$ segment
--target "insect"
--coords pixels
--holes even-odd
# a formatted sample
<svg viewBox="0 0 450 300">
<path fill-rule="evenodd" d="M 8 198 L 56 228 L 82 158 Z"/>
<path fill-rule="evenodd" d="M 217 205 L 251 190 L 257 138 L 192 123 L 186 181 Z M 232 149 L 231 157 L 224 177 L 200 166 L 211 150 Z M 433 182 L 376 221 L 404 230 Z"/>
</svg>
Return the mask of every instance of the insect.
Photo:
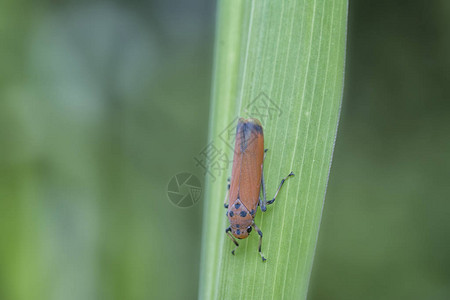
<svg viewBox="0 0 450 300">
<path fill-rule="evenodd" d="M 232 251 L 233 256 L 239 244 L 236 239 L 244 239 L 248 237 L 253 227 L 260 237 L 258 251 L 263 261 L 267 261 L 261 252 L 261 248 L 263 233 L 256 225 L 254 219 L 258 205 L 263 213 L 266 211 L 266 206 L 274 202 L 280 190 L 284 183 L 289 177 L 294 176 L 292 172 L 282 179 L 273 199 L 267 201 L 263 170 L 263 163 L 268 149 L 264 149 L 264 142 L 263 129 L 259 120 L 253 118 L 245 119 L 240 117 L 236 130 L 236 137 L 231 180 L 229 178 L 228 191 L 225 197 L 224 207 L 228 209 L 226 214 L 231 225 L 225 230 L 226 233 L 234 243 L 235 247 Z"/>
</svg>

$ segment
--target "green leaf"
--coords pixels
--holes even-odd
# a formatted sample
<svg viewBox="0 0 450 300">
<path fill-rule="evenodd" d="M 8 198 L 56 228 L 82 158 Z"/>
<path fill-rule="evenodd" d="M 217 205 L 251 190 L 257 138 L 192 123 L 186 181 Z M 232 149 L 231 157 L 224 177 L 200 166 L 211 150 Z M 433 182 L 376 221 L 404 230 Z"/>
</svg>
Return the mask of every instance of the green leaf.
<svg viewBox="0 0 450 300">
<path fill-rule="evenodd" d="M 223 0 L 218 3 L 218 20 L 212 100 L 210 116 L 210 145 L 222 150 L 229 159 L 233 156 L 227 129 L 235 130 L 237 116 L 259 118 L 264 125 L 265 148 L 269 148 L 264 167 L 268 198 L 272 197 L 282 177 L 292 171 L 297 175 L 288 180 L 274 204 L 269 206 L 265 213 L 258 212 L 254 220 L 264 234 L 262 250 L 268 261 L 263 263 L 258 253 L 258 237 L 254 232 L 247 240 L 241 240 L 235 256 L 231 254 L 233 244 L 224 231 L 228 223 L 222 203 L 226 192 L 226 179 L 230 173 L 230 169 L 220 173 L 212 167 L 206 178 L 205 207 L 199 299 L 306 299 L 308 285 L 320 223 L 336 134 L 342 95 L 347 16 L 347 0 L 232 1 Z"/>
</svg>

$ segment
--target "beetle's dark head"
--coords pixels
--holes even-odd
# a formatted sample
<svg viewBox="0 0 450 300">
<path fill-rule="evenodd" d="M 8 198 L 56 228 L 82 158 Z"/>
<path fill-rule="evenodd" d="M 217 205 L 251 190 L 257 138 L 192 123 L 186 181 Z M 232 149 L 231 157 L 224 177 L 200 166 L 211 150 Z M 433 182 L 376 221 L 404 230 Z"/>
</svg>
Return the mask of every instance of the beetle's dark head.
<svg viewBox="0 0 450 300">
<path fill-rule="evenodd" d="M 240 227 L 238 228 L 231 226 L 231 232 L 233 235 L 235 237 L 239 239 L 243 239 L 247 238 L 252 230 L 252 227 L 250 226 L 242 228 L 238 225 L 236 225 Z"/>
</svg>

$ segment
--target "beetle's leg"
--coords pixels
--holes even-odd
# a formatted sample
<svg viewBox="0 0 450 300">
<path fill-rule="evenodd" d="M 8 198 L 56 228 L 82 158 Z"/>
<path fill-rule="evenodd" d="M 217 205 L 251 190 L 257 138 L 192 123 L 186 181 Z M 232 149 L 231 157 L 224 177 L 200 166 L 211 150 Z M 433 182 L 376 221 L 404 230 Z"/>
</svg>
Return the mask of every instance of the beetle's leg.
<svg viewBox="0 0 450 300">
<path fill-rule="evenodd" d="M 224 205 L 225 208 L 228 208 L 229 191 L 230 189 L 230 176 L 227 181 L 228 181 L 227 187 L 227 191 L 225 196 Z"/>
<path fill-rule="evenodd" d="M 264 173 L 262 169 L 261 181 L 262 199 L 260 195 L 259 200 L 259 204 L 262 212 L 265 212 L 267 208 L 266 207 L 266 190 L 265 188 Z"/>
<path fill-rule="evenodd" d="M 252 227 L 253 226 L 254 228 L 258 233 L 260 237 L 258 249 L 258 251 L 261 256 L 263 262 L 267 260 L 266 259 L 261 252 L 262 239 L 263 235 L 261 231 L 256 225 L 253 221 Z"/>
<path fill-rule="evenodd" d="M 267 208 L 266 206 L 267 200 L 265 185 L 264 175 L 263 166 L 262 166 L 261 185 L 262 192 L 263 196 L 263 198 L 262 200 L 260 196 L 259 198 L 259 202 L 258 203 L 260 207 L 262 212 L 265 212 Z M 264 151 L 263 163 L 264 163 L 267 153 L 267 151 L 270 149 L 265 148 Z"/>
<path fill-rule="evenodd" d="M 235 255 L 235 251 L 239 245 L 235 238 L 234 238 L 230 232 L 231 231 L 231 227 L 228 227 L 225 231 L 226 233 L 234 243 L 235 244 L 235 248 L 233 249 L 231 253 L 234 255 Z"/>
<path fill-rule="evenodd" d="M 266 193 L 264 177 L 263 164 L 261 167 L 261 187 L 263 199 L 261 199 L 261 195 L 260 195 L 259 199 L 258 204 L 263 212 L 267 211 L 266 210 Z M 264 153 L 263 162 L 264 163 L 268 149 L 264 149 Z M 260 193 L 261 194 L 261 190 Z"/>
<path fill-rule="evenodd" d="M 275 200 L 280 190 L 284 183 L 289 177 L 294 176 L 294 173 L 292 172 L 290 172 L 286 177 L 282 179 L 280 184 L 272 200 L 265 202 L 268 204 L 272 204 Z"/>
</svg>

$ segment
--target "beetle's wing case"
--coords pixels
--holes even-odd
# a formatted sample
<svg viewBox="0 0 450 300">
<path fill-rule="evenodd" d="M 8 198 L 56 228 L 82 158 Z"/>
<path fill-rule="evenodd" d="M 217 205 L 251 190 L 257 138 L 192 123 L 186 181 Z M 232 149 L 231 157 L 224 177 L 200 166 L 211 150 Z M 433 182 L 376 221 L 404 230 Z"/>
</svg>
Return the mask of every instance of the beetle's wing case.
<svg viewBox="0 0 450 300">
<path fill-rule="evenodd" d="M 241 202 L 249 211 L 256 210 L 259 198 L 264 152 L 264 141 L 262 125 L 257 119 L 246 119 L 240 118 L 238 124 L 236 131 L 236 138 L 230 189 L 230 200 L 229 204 L 232 205 L 239 196 Z"/>
<path fill-rule="evenodd" d="M 241 153 L 240 148 L 235 145 L 241 144 L 240 143 L 241 137 L 238 133 L 241 122 L 241 118 L 239 120 L 236 132 L 236 138 L 234 151 L 232 171 L 229 193 L 229 207 L 231 207 L 234 203 L 238 197 L 239 179 L 239 175 L 241 171 L 241 163 L 242 157 Z"/>
</svg>

